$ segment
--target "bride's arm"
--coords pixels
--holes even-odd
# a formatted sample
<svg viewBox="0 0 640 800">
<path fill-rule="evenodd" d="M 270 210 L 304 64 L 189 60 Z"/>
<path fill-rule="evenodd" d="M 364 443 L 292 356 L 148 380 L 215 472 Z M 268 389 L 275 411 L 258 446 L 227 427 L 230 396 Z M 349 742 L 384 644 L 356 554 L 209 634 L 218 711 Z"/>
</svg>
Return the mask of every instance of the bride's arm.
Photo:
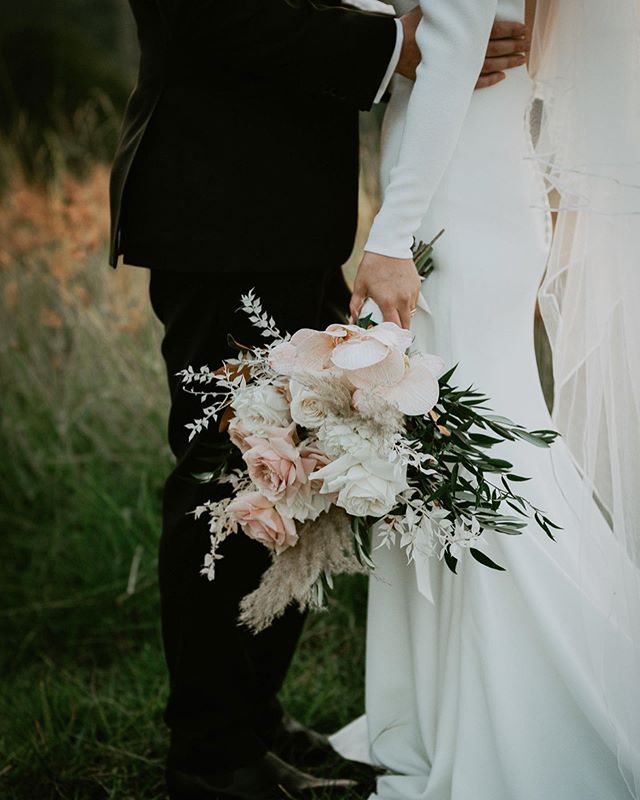
<svg viewBox="0 0 640 800">
<path fill-rule="evenodd" d="M 497 0 L 421 0 L 423 20 L 418 27 L 416 37 L 422 56 L 407 109 L 404 132 L 397 162 L 391 172 L 382 207 L 374 221 L 365 249 L 369 252 L 400 259 L 410 259 L 413 236 L 419 227 L 454 151 L 484 58 L 491 29 L 496 14 Z"/>
</svg>

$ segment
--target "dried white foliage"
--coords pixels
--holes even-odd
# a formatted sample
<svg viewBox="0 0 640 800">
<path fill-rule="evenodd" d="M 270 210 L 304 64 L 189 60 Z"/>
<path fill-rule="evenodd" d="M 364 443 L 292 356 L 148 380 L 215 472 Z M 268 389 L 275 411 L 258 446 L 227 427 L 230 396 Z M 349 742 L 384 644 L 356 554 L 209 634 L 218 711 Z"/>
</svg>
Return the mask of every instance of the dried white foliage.
<svg viewBox="0 0 640 800">
<path fill-rule="evenodd" d="M 266 338 L 282 339 L 282 335 L 276 326 L 274 318 L 263 310 L 261 300 L 255 296 L 255 291 L 253 287 L 246 295 L 241 295 L 241 309 L 248 315 L 251 322 L 255 327 L 261 330 L 261 335 Z"/>
<path fill-rule="evenodd" d="M 361 393 L 358 400 L 358 411 L 360 416 L 366 420 L 371 426 L 377 430 L 382 438 L 390 438 L 405 430 L 405 417 L 397 408 L 375 393 Z"/>
<path fill-rule="evenodd" d="M 349 387 L 341 376 L 328 371 L 319 373 L 295 371 L 290 378 L 315 394 L 326 409 L 327 413 L 340 417 L 346 417 L 353 413 L 351 405 L 351 392 Z"/>
</svg>

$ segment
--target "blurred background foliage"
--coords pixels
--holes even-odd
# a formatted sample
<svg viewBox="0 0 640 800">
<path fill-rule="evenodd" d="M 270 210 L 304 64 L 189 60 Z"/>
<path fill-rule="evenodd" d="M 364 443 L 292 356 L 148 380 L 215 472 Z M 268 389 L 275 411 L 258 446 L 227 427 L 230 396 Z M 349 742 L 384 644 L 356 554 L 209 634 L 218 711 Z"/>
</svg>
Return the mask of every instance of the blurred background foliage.
<svg viewBox="0 0 640 800">
<path fill-rule="evenodd" d="M 55 6 L 38 0 L 4 0 L 0 38 L 0 131 L 5 141 L 2 178 L 5 182 L 11 166 L 6 157 L 16 158 L 28 178 L 50 180 L 60 168 L 67 167 L 76 173 L 87 170 L 95 159 L 108 160 L 115 148 L 119 119 L 134 79 L 137 60 L 135 30 L 127 0 L 56 0 Z"/>
<path fill-rule="evenodd" d="M 159 800 L 163 797 L 163 760 L 168 736 L 161 716 L 167 688 L 160 634 L 156 570 L 162 486 L 173 460 L 165 438 L 169 396 L 160 351 L 162 328 L 149 307 L 147 270 L 122 266 L 114 271 L 107 264 L 109 167 L 124 106 L 135 81 L 138 53 L 133 17 L 125 0 L 3 0 L 0 31 L 0 384 L 2 388 L 0 430 L 0 800 Z M 362 711 L 365 584 L 357 579 L 340 581 L 331 613 L 310 619 L 285 691 L 285 703 L 297 717 L 331 731 Z M 367 183 L 363 185 L 363 228 L 375 208 L 375 124 L 366 123 Z"/>
</svg>

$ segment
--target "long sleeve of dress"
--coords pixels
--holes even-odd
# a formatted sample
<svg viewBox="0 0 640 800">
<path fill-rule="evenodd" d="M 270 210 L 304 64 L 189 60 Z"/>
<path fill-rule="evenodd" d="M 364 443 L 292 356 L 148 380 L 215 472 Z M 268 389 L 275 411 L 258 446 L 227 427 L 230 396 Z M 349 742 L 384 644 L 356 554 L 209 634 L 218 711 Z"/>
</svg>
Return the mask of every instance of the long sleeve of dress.
<svg viewBox="0 0 640 800">
<path fill-rule="evenodd" d="M 382 206 L 374 221 L 364 250 L 396 258 L 410 258 L 413 237 L 423 219 L 455 149 L 484 58 L 497 7 L 497 0 L 421 0 L 423 19 L 417 29 L 416 38 L 422 57 L 407 108 L 405 125 L 397 162 L 391 171 Z"/>
</svg>

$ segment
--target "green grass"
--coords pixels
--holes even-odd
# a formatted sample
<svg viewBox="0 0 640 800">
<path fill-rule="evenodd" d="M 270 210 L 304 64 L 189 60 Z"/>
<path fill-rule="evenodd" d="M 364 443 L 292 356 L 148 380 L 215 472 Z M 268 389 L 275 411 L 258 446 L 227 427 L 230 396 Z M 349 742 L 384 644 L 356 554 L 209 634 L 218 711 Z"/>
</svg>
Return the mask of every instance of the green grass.
<svg viewBox="0 0 640 800">
<path fill-rule="evenodd" d="M 73 280 L 83 284 L 94 302 L 86 309 L 65 306 L 45 271 L 19 264 L 10 274 L 0 271 L 0 293 L 10 278 L 18 281 L 17 306 L 0 314 L 0 378 L 3 398 L 0 422 L 0 643 L 0 800 L 148 800 L 163 798 L 163 759 L 168 737 L 161 716 L 167 688 L 160 636 L 156 564 L 162 483 L 172 461 L 165 437 L 168 399 L 160 353 L 160 327 L 148 308 L 137 331 L 118 330 L 109 316 L 107 300 L 114 277 L 101 252 Z M 330 732 L 362 711 L 365 583 L 357 578 L 342 580 L 332 601 L 332 612 L 311 617 L 282 697 L 295 716 Z M 44 328 L 38 314 L 43 306 L 52 308 L 64 322 L 58 329 Z M 146 293 L 147 273 L 141 270 L 133 276 L 135 292 Z"/>
</svg>

